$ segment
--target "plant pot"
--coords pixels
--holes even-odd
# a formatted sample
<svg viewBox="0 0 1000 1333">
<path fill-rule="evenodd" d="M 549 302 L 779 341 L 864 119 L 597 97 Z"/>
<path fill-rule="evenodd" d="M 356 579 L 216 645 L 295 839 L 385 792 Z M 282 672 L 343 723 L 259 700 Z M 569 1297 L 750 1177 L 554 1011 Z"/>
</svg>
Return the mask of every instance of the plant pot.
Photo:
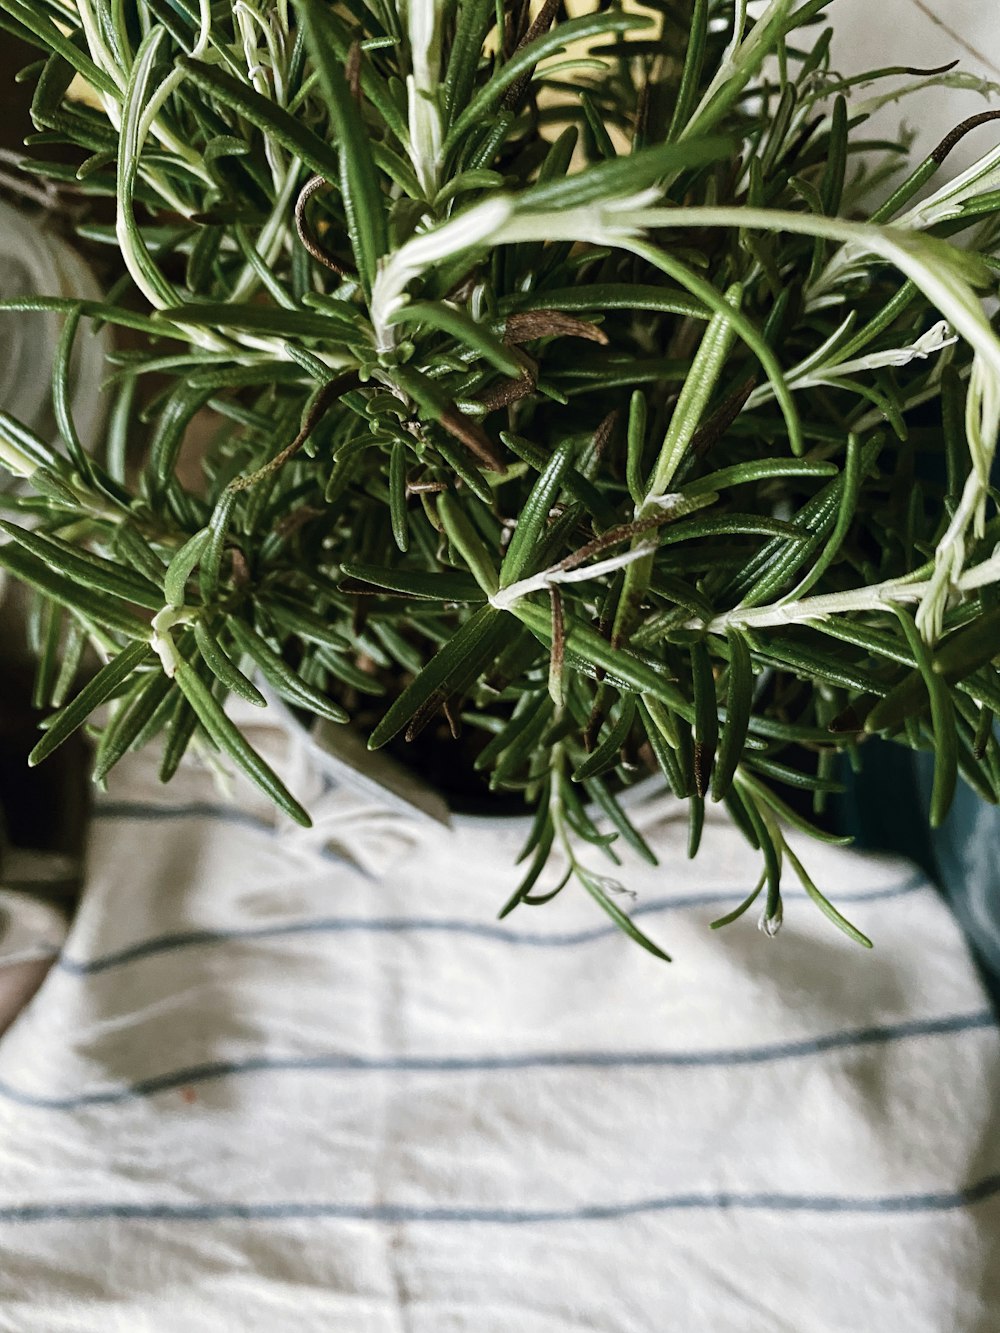
<svg viewBox="0 0 1000 1333">
<path fill-rule="evenodd" d="M 349 726 L 336 726 L 321 719 L 304 724 L 281 702 L 269 695 L 269 706 L 277 706 L 286 723 L 300 733 L 304 744 L 320 770 L 331 779 L 351 785 L 407 815 L 431 819 L 448 826 L 456 820 L 500 822 L 507 828 L 522 827 L 526 835 L 531 822 L 531 816 L 511 812 L 512 802 L 499 793 L 496 797 L 497 814 L 484 808 L 481 800 L 469 804 L 454 795 L 450 797 L 427 781 L 419 771 L 382 752 L 367 750 L 364 739 Z M 665 780 L 655 771 L 628 788 L 615 792 L 619 803 L 625 809 L 630 809 L 667 790 Z"/>
<path fill-rule="evenodd" d="M 1000 1010 L 1000 808 L 985 803 L 964 783 L 960 783 L 950 812 L 942 827 L 930 831 L 930 842 L 938 882 L 964 930 L 982 967 L 996 1005 Z M 905 756 L 913 766 L 922 812 L 926 819 L 933 779 L 933 763 L 928 755 Z"/>
<path fill-rule="evenodd" d="M 863 852 L 904 856 L 919 865 L 938 885 L 966 935 L 996 1005 L 1000 1005 L 1000 809 L 983 801 L 963 780 L 959 782 L 951 810 L 941 828 L 932 829 L 929 820 L 934 758 L 926 752 L 913 753 L 891 744 L 872 741 L 865 747 L 864 766 L 859 774 L 844 773 L 847 790 L 843 804 L 841 822 Z"/>
</svg>

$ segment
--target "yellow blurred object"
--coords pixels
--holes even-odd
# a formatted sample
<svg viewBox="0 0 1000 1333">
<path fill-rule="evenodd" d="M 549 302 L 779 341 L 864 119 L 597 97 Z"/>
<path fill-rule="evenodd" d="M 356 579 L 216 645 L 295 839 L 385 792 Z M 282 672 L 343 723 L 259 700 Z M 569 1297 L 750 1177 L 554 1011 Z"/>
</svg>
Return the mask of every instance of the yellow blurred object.
<svg viewBox="0 0 1000 1333">
<path fill-rule="evenodd" d="M 87 81 L 78 74 L 73 77 L 66 94 L 70 100 L 81 102 L 99 111 L 104 111 L 104 106 L 99 95 Z"/>
</svg>

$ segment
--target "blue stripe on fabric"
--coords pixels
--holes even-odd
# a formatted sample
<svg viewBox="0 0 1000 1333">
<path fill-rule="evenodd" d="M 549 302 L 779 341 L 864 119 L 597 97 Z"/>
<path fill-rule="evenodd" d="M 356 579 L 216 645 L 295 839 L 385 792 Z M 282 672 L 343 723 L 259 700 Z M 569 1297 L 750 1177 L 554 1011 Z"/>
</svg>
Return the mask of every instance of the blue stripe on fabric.
<svg viewBox="0 0 1000 1333">
<path fill-rule="evenodd" d="M 189 1204 L 104 1202 L 53 1204 L 30 1204 L 0 1207 L 0 1224 L 98 1220 L 199 1221 L 342 1220 L 393 1223 L 435 1223 L 505 1225 L 510 1226 L 618 1220 L 637 1215 L 696 1210 L 756 1211 L 852 1215 L 895 1215 L 951 1211 L 977 1205 L 1000 1195 L 1000 1173 L 958 1190 L 868 1197 L 761 1192 L 705 1191 L 561 1208 L 496 1208 L 319 1202 L 246 1203 L 234 1201 Z"/>
<path fill-rule="evenodd" d="M 152 956 L 196 946 L 210 947 L 232 942 L 249 941 L 317 934 L 366 933 L 402 934 L 414 932 L 432 932 L 463 935 L 513 945 L 532 947 L 570 947 L 620 935 L 620 928 L 612 923 L 569 932 L 525 931 L 488 923 L 428 917 L 319 917 L 274 925 L 183 931 L 154 936 L 88 961 L 62 956 L 57 961 L 58 968 L 74 976 L 91 975 Z M 653 899 L 632 908 L 632 917 L 688 909 L 704 905 L 725 902 L 734 897 L 731 888 L 693 894 Z M 860 892 L 838 898 L 838 902 L 855 904 L 896 898 L 929 887 L 923 875 L 918 872 L 903 884 Z M 785 893 L 785 899 L 806 898 L 804 891 Z"/>
<path fill-rule="evenodd" d="M 297 1072 L 452 1074 L 540 1069 L 630 1069 L 731 1067 L 798 1058 L 921 1037 L 953 1035 L 981 1029 L 996 1029 L 996 1020 L 990 1010 L 970 1014 L 906 1022 L 754 1047 L 695 1051 L 630 1051 L 532 1052 L 512 1055 L 367 1057 L 336 1053 L 313 1056 L 279 1057 L 255 1056 L 240 1060 L 211 1062 L 160 1074 L 127 1085 L 62 1097 L 28 1093 L 0 1081 L 0 1098 L 31 1108 L 66 1111 L 88 1106 L 120 1103 L 207 1081 L 254 1073 Z"/>
</svg>

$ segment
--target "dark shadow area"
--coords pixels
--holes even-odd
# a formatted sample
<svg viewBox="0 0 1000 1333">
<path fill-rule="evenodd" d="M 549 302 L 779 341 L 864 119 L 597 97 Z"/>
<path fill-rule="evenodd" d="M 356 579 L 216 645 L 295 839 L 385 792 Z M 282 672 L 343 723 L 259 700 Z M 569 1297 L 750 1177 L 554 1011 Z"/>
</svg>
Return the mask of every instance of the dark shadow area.
<svg viewBox="0 0 1000 1333">
<path fill-rule="evenodd" d="M 89 806 L 88 758 L 86 742 L 79 736 L 73 737 L 38 768 L 28 768 L 27 757 L 40 737 L 39 724 L 43 715 L 32 708 L 33 666 L 18 650 L 22 635 L 9 604 L 0 620 L 3 633 L 3 650 L 0 654 L 0 807 L 3 823 L 3 839 L 0 843 L 0 878 L 5 874 L 3 844 L 7 844 L 24 852 L 56 854 L 67 863 L 65 872 L 32 879 L 30 890 L 71 914 L 80 889 L 79 869 L 82 861 Z"/>
</svg>

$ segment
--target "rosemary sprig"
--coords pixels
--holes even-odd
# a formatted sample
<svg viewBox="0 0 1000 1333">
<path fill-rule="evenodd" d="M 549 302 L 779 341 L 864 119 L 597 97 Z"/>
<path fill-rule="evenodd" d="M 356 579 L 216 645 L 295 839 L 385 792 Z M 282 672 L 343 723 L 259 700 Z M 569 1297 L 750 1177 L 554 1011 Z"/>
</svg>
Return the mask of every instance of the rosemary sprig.
<svg viewBox="0 0 1000 1333">
<path fill-rule="evenodd" d="M 0 464 L 28 485 L 6 495 L 0 562 L 39 597 L 37 701 L 57 709 L 34 756 L 40 759 L 100 706 L 98 776 L 134 747 L 163 732 L 168 775 L 191 743 L 228 756 L 297 820 L 308 817 L 224 714 L 228 693 L 262 702 L 250 671 L 298 708 L 366 729 L 372 746 L 429 736 L 535 812 L 526 875 L 503 911 L 579 884 L 630 935 L 655 953 L 590 855 L 651 854 L 618 797 L 654 766 L 691 808 L 691 849 L 697 849 L 707 799 L 724 803 L 763 862 L 763 878 L 731 921 L 765 890 L 764 929 L 777 931 L 786 862 L 822 911 L 859 943 L 869 943 L 818 891 L 781 828 L 810 826 L 789 790 L 823 798 L 836 787 L 833 759 L 872 731 L 936 754 L 933 820 L 944 818 L 959 773 L 989 800 L 1000 799 L 996 741 L 1000 517 L 990 479 L 1000 420 L 1000 343 L 991 304 L 1000 271 L 1000 157 L 991 110 L 964 122 L 883 201 L 868 190 L 900 165 L 865 142 L 864 118 L 882 96 L 916 96 L 950 73 L 885 65 L 871 79 L 909 81 L 866 103 L 830 66 L 822 0 L 772 0 L 752 21 L 742 0 L 697 0 L 687 28 L 613 5 L 564 21 L 554 4 L 497 32 L 494 3 L 326 6 L 317 0 L 242 0 L 239 5 L 36 5 L 0 0 L 5 27 L 42 51 L 32 115 L 61 161 L 27 160 L 24 169 L 75 195 L 73 217 L 110 290 L 101 303 L 26 296 L 2 308 L 56 310 L 66 318 L 52 378 L 62 449 L 0 413 Z M 80 439 L 67 386 L 72 346 L 97 321 L 132 331 L 108 367 L 112 407 L 105 439 Z M 212 412 L 217 427 L 195 484 L 180 455 L 189 423 Z M 979 163 L 949 183 L 935 179 L 956 139 L 975 132 L 985 144 Z M 106 665 L 73 700 L 65 692 L 87 640 Z"/>
</svg>

